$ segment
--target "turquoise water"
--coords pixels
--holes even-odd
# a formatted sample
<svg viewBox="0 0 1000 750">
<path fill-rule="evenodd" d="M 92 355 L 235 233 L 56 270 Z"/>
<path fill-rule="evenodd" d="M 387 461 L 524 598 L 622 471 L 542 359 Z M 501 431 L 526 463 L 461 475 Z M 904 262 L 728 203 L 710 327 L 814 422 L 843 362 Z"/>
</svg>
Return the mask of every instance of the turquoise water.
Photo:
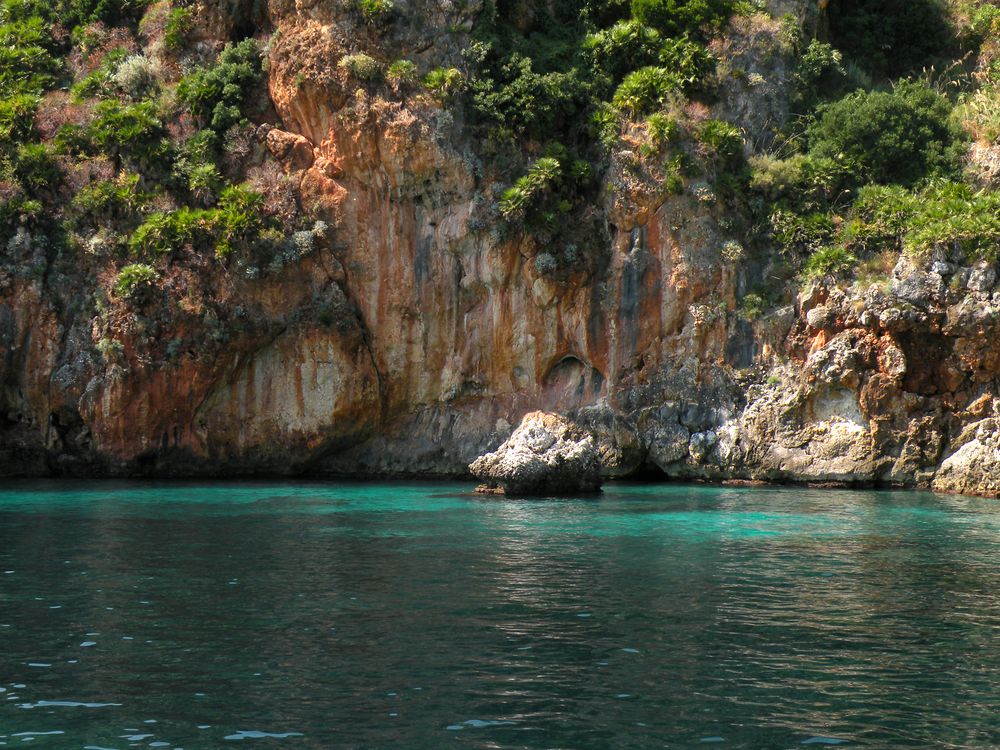
<svg viewBox="0 0 1000 750">
<path fill-rule="evenodd" d="M 659 485 L 609 487 L 599 499 L 525 501 L 475 497 L 466 484 L 98 484 L 33 482 L 0 488 L 0 746 L 54 748 L 603 748 L 986 747 L 1000 745 L 1000 503 L 917 493 L 723 488 Z"/>
</svg>

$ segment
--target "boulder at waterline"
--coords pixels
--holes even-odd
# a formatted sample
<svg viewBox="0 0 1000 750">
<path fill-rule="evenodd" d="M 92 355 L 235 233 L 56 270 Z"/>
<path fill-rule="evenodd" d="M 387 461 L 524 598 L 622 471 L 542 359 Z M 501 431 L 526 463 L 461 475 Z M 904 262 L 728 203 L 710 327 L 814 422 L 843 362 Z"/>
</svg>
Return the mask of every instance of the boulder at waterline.
<svg viewBox="0 0 1000 750">
<path fill-rule="evenodd" d="M 557 414 L 536 411 L 527 414 L 512 435 L 496 451 L 479 457 L 469 467 L 472 474 L 485 483 L 476 489 L 481 492 L 500 492 L 511 495 L 530 495 L 588 493 L 600 491 L 600 464 L 593 437 L 574 423 Z"/>
</svg>

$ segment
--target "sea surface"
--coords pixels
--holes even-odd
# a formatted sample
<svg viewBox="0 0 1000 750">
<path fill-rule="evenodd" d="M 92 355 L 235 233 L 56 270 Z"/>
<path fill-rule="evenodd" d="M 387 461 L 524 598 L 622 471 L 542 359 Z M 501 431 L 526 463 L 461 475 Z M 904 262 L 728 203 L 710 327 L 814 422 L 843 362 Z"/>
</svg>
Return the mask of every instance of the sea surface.
<svg viewBox="0 0 1000 750">
<path fill-rule="evenodd" d="M 920 493 L 613 484 L 598 498 L 521 500 L 474 496 L 468 483 L 152 483 L 7 482 L 0 486 L 0 746 L 102 750 L 129 748 L 795 748 L 810 747 L 959 748 L 1000 746 L 1000 502 Z"/>
</svg>

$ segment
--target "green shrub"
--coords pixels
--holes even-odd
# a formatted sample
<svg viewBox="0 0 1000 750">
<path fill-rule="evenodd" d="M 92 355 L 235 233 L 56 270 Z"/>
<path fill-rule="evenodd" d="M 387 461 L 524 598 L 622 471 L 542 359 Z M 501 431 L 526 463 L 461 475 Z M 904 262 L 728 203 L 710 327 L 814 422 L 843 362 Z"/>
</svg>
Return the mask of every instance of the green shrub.
<svg viewBox="0 0 1000 750">
<path fill-rule="evenodd" d="M 222 191 L 218 205 L 211 220 L 215 236 L 215 253 L 218 258 L 224 258 L 240 245 L 249 245 L 262 228 L 261 210 L 264 199 L 262 195 L 245 186 L 229 186 Z"/>
<path fill-rule="evenodd" d="M 848 58 L 856 61 L 878 79 L 888 79 L 914 73 L 952 56 L 955 50 L 954 30 L 947 16 L 947 4 L 938 0 L 839 0 L 830 3 L 827 15 L 832 43 Z"/>
<path fill-rule="evenodd" d="M 400 59 L 393 62 L 389 67 L 386 74 L 387 79 L 394 81 L 413 83 L 418 80 L 417 66 L 413 62 L 404 59 Z"/>
<path fill-rule="evenodd" d="M 188 7 L 178 7 L 170 10 L 165 23 L 163 43 L 167 49 L 176 51 L 184 48 L 189 33 L 194 27 L 194 11 Z"/>
<path fill-rule="evenodd" d="M 678 36 L 685 33 L 697 35 L 720 24 L 730 12 L 732 4 L 729 0 L 631 0 L 632 16 L 641 23 L 654 28 L 669 36 Z"/>
<path fill-rule="evenodd" d="M 561 166 L 557 158 L 543 157 L 532 164 L 527 173 L 518 179 L 513 186 L 504 191 L 499 204 L 501 215 L 508 218 L 525 211 L 539 196 L 543 191 L 551 189 L 556 181 L 561 177 Z"/>
<path fill-rule="evenodd" d="M 141 100 L 156 92 L 159 86 L 159 67 L 157 63 L 141 54 L 127 56 L 117 66 L 110 80 L 114 86 L 132 100 Z"/>
<path fill-rule="evenodd" d="M 249 93 L 254 90 L 262 75 L 260 50 L 252 39 L 247 39 L 235 45 L 229 44 L 223 49 L 216 64 L 196 69 L 182 78 L 178 84 L 177 93 L 181 102 L 188 106 L 192 115 L 200 122 L 220 135 L 243 119 L 242 107 Z"/>
<path fill-rule="evenodd" d="M 121 174 L 113 180 L 95 182 L 83 187 L 73 198 L 72 207 L 81 217 L 85 217 L 96 223 L 119 222 L 136 217 L 151 205 L 152 195 L 140 189 L 138 175 Z"/>
<path fill-rule="evenodd" d="M 902 236 L 917 209 L 917 195 L 898 185 L 885 186 L 869 185 L 860 189 L 851 210 L 851 217 L 839 234 L 841 241 L 868 254 L 886 250 L 900 250 Z"/>
<path fill-rule="evenodd" d="M 173 211 L 151 213 L 129 239 L 129 249 L 134 256 L 145 258 L 169 255 L 187 245 L 200 249 L 212 248 L 216 257 L 222 260 L 238 248 L 250 246 L 263 227 L 261 212 L 263 196 L 244 186 L 231 186 L 222 190 L 217 207 L 210 209 L 195 209 L 184 207 Z"/>
<path fill-rule="evenodd" d="M 52 53 L 56 46 L 51 35 L 51 24 L 40 17 L 36 16 L 0 24 L 0 97 L 5 98 L 21 94 L 38 95 L 54 84 L 62 70 L 62 63 Z"/>
<path fill-rule="evenodd" d="M 646 120 L 648 135 L 653 142 L 659 145 L 665 145 L 677 139 L 680 134 L 680 128 L 675 119 L 664 113 L 658 112 L 649 116 Z"/>
<path fill-rule="evenodd" d="M 967 261 L 983 259 L 995 262 L 1000 254 L 1000 193 L 975 189 L 965 184 L 935 180 L 916 192 L 900 186 L 867 186 L 862 188 L 842 225 L 837 230 L 828 215 L 793 216 L 788 214 L 775 217 L 775 235 L 797 251 L 810 253 L 804 269 L 807 276 L 830 275 L 843 276 L 855 271 L 860 258 L 868 258 L 868 265 L 883 266 L 901 250 L 915 256 L 924 256 L 933 249 L 941 249 L 952 256 L 964 257 Z"/>
<path fill-rule="evenodd" d="M 97 22 L 101 22 L 108 26 L 116 26 L 125 25 L 137 21 L 142 11 L 148 3 L 148 0 L 68 0 L 66 7 L 67 12 L 65 20 L 68 26 L 81 25 Z"/>
<path fill-rule="evenodd" d="M 98 147 L 117 160 L 133 160 L 147 168 L 159 167 L 169 151 L 169 144 L 165 141 L 166 132 L 153 103 L 148 101 L 125 105 L 115 100 L 107 100 L 99 103 L 95 109 L 96 118 L 88 130 L 88 136 Z"/>
<path fill-rule="evenodd" d="M 149 215 L 130 237 L 128 243 L 130 251 L 135 257 L 152 258 L 169 255 L 189 244 L 194 244 L 201 234 L 208 229 L 204 211 L 186 208 L 182 208 L 172 212 L 156 212 Z"/>
<path fill-rule="evenodd" d="M 114 285 L 114 293 L 120 297 L 132 297 L 139 289 L 155 284 L 159 277 L 159 273 L 151 266 L 141 263 L 135 263 L 123 267 L 117 275 Z"/>
<path fill-rule="evenodd" d="M 394 9 L 394 4 L 393 0 L 352 0 L 351 4 L 353 8 L 359 12 L 366 22 L 374 24 L 384 21 L 390 17 Z"/>
<path fill-rule="evenodd" d="M 587 35 L 582 44 L 582 49 L 593 67 L 616 81 L 624 77 L 628 72 L 657 62 L 660 50 L 663 45 L 663 38 L 659 32 L 632 19 L 617 23 L 608 29 Z"/>
<path fill-rule="evenodd" d="M 28 94 L 21 94 L 0 100 L 0 143 L 15 143 L 28 139 L 33 131 L 33 117 L 38 104 L 38 97 Z"/>
<path fill-rule="evenodd" d="M 697 130 L 697 137 L 699 142 L 709 155 L 723 165 L 734 165 L 743 155 L 743 139 L 741 131 L 731 123 L 715 119 L 710 119 L 701 123 Z"/>
<path fill-rule="evenodd" d="M 345 56 L 338 62 L 338 67 L 344 69 L 351 75 L 359 80 L 367 82 L 372 82 L 378 80 L 382 74 L 382 70 L 379 64 L 375 59 L 364 53 L 359 53 Z"/>
<path fill-rule="evenodd" d="M 772 201 L 781 201 L 789 205 L 811 209 L 828 205 L 846 193 L 847 186 L 853 181 L 853 170 L 851 165 L 845 161 L 802 154 L 798 154 L 783 160 L 768 155 L 752 157 L 750 161 L 752 172 L 750 187 Z"/>
<path fill-rule="evenodd" d="M 200 163 L 195 165 L 188 171 L 187 176 L 188 181 L 187 186 L 192 195 L 204 204 L 210 202 L 222 187 L 223 181 L 216 165 L 211 163 Z"/>
<path fill-rule="evenodd" d="M 968 259 L 984 259 L 995 261 L 1000 253 L 1000 192 L 974 189 L 965 184 L 950 182 L 936 182 L 914 195 L 913 210 L 905 224 L 903 239 L 903 249 L 912 254 L 922 254 L 938 246 L 962 252 Z"/>
<path fill-rule="evenodd" d="M 846 74 L 843 64 L 843 55 L 830 44 L 813 39 L 799 58 L 793 75 L 794 101 L 800 110 L 806 111 L 814 107 L 820 97 L 820 92 L 825 82 L 829 88 L 832 81 L 842 79 Z"/>
<path fill-rule="evenodd" d="M 826 246 L 815 251 L 806 261 L 804 271 L 806 278 L 812 278 L 826 276 L 844 277 L 850 275 L 858 265 L 858 260 L 849 250 L 840 246 Z"/>
<path fill-rule="evenodd" d="M 468 83 L 472 107 L 478 123 L 486 126 L 492 138 L 499 141 L 514 141 L 521 138 L 548 140 L 557 133 L 565 137 L 579 127 L 579 116 L 590 104 L 592 92 L 591 84 L 583 78 L 576 67 L 564 72 L 539 73 L 534 69 L 532 59 L 515 52 L 502 62 L 489 65 L 484 74 L 473 79 Z"/>
<path fill-rule="evenodd" d="M 636 117 L 664 106 L 672 95 L 681 91 L 684 82 L 673 70 L 661 67 L 647 66 L 628 74 L 615 91 L 611 104 L 618 112 Z"/>
<path fill-rule="evenodd" d="M 62 173 L 58 165 L 54 151 L 51 147 L 43 144 L 24 144 L 17 149 L 15 160 L 15 173 L 21 183 L 31 194 L 36 195 L 43 192 L 50 192 L 56 189 L 62 181 Z"/>
<path fill-rule="evenodd" d="M 833 241 L 836 228 L 832 215 L 822 211 L 814 211 L 806 213 L 799 213 L 778 207 L 771 215 L 770 220 L 772 235 L 786 255 L 810 254 Z"/>
<path fill-rule="evenodd" d="M 951 107 L 948 100 L 920 82 L 900 82 L 893 91 L 855 92 L 824 108 L 820 117 L 808 130 L 810 154 L 822 158 L 842 160 L 854 165 L 861 182 L 896 183 L 910 185 L 931 174 L 953 174 L 957 169 L 961 135 L 950 121 Z"/>
<path fill-rule="evenodd" d="M 665 40 L 658 53 L 659 65 L 670 69 L 680 80 L 686 90 L 704 82 L 705 78 L 711 74 L 715 66 L 715 59 L 705 46 L 684 36 Z"/>
<path fill-rule="evenodd" d="M 53 137 L 52 144 L 58 153 L 65 155 L 83 156 L 95 154 L 98 149 L 91 136 L 89 128 L 73 123 L 67 123 L 60 126 Z"/>
<path fill-rule="evenodd" d="M 589 162 L 573 158 L 563 146 L 555 144 L 548 149 L 546 155 L 533 162 L 524 175 L 502 193 L 499 204 L 500 216 L 509 221 L 521 221 L 530 231 L 556 231 L 565 216 L 572 210 L 593 176 Z"/>
<path fill-rule="evenodd" d="M 464 77 L 460 71 L 455 68 L 447 68 L 440 67 L 430 70 L 423 80 L 422 85 L 436 97 L 440 100 L 446 99 L 461 90 L 464 84 Z"/>
<path fill-rule="evenodd" d="M 756 292 L 748 292 L 740 301 L 738 307 L 738 315 L 745 320 L 752 321 L 761 318 L 768 307 L 768 301 L 763 295 Z"/>
</svg>

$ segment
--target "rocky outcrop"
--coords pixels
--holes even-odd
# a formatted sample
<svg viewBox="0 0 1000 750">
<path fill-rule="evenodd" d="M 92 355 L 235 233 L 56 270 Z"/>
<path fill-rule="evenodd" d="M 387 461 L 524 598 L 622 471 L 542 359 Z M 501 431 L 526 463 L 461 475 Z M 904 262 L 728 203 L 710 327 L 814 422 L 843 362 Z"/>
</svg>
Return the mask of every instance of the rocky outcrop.
<svg viewBox="0 0 1000 750">
<path fill-rule="evenodd" d="M 990 418 L 969 425 L 955 442 L 960 446 L 944 460 L 935 475 L 932 486 L 936 491 L 965 494 L 982 494 L 996 496 L 1000 495 L 1000 435 L 998 431 L 996 419 Z"/>
<path fill-rule="evenodd" d="M 302 211 L 320 222 L 288 226 L 294 249 L 259 267 L 243 260 L 226 264 L 181 247 L 158 284 L 127 300 L 113 294 L 116 249 L 93 244 L 65 258 L 21 231 L 10 242 L 0 268 L 0 475 L 301 473 L 391 476 L 466 476 L 469 463 L 512 438 L 513 427 L 532 409 L 562 413 L 585 433 L 604 478 L 654 474 L 671 478 L 880 483 L 995 495 L 993 400 L 1000 392 L 1000 305 L 996 266 L 943 247 L 925 258 L 904 257 L 877 282 L 843 287 L 832 279 L 816 281 L 792 302 L 750 322 L 737 302 L 769 274 L 766 248 L 756 247 L 737 200 L 711 188 L 712 162 L 695 148 L 685 155 L 703 174 L 686 178 L 680 195 L 663 188 L 670 163 L 627 132 L 609 155 L 599 192 L 570 220 L 586 227 L 587 246 L 497 227 L 497 201 L 512 177 L 480 154 L 467 123 L 414 82 L 357 79 L 337 61 L 362 51 L 383 65 L 405 57 L 423 72 L 462 63 L 463 44 L 481 3 L 398 2 L 392 25 L 377 29 L 344 3 L 270 1 L 264 21 L 260 4 L 205 1 L 199 39 L 271 27 L 262 99 L 241 155 L 248 180 L 296 219 Z M 808 26 L 815 21 L 816 4 L 782 0 L 771 14 L 738 18 L 713 48 L 723 67 L 717 104 L 691 106 L 691 121 L 717 116 L 740 124 L 749 154 L 763 151 L 788 114 L 793 72 L 778 17 L 788 12 Z M 985 183 L 996 178 L 995 153 L 983 151 L 977 161 Z"/>
<path fill-rule="evenodd" d="M 600 489 L 600 464 L 592 437 L 573 423 L 558 415 L 541 412 L 533 412 L 526 415 L 516 430 L 497 450 L 479 457 L 468 466 L 471 473 L 483 482 L 477 491 L 488 492 L 500 491 L 508 495 L 533 495 L 574 494 L 596 492 Z"/>
</svg>

